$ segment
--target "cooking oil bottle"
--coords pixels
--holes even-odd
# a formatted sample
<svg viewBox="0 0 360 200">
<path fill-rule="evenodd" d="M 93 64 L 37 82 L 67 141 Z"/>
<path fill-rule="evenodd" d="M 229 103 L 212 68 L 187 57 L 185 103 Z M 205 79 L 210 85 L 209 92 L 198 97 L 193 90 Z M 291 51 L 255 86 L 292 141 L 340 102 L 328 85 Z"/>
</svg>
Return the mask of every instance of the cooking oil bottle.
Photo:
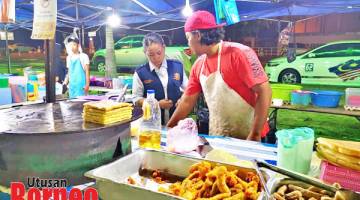
<svg viewBox="0 0 360 200">
<path fill-rule="evenodd" d="M 140 124 L 139 129 L 138 139 L 140 148 L 145 148 L 160 149 L 161 147 L 161 112 L 160 107 L 158 102 L 155 98 L 155 91 L 153 90 L 147 90 L 147 98 L 144 100 L 142 108 L 143 110 L 143 115 L 142 120 Z"/>
</svg>

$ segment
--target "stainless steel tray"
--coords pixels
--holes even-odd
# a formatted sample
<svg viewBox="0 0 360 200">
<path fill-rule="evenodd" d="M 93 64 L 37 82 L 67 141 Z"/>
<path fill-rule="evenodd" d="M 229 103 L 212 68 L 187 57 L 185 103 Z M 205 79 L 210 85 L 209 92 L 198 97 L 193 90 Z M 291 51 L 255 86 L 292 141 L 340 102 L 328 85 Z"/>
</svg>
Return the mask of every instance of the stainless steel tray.
<svg viewBox="0 0 360 200">
<path fill-rule="evenodd" d="M 85 173 L 85 176 L 96 180 L 96 185 L 100 197 L 105 200 L 113 200 L 144 199 L 148 200 L 157 199 L 155 200 L 184 199 L 182 198 L 148 189 L 134 185 L 127 184 L 126 181 L 128 177 L 139 173 L 139 169 L 160 170 L 176 176 L 183 177 L 188 176 L 188 170 L 190 166 L 203 160 L 199 159 L 171 153 L 151 150 L 138 150 L 133 153 L 125 157 L 119 159 L 109 164 L 100 167 Z M 229 170 L 236 169 L 245 177 L 248 172 L 256 173 L 255 169 L 242 167 L 211 161 L 209 163 L 225 165 Z M 263 191 L 258 199 L 263 199 Z"/>
<path fill-rule="evenodd" d="M 280 186 L 284 184 L 291 184 L 299 186 L 306 188 L 313 186 L 327 191 L 334 194 L 336 193 L 346 200 L 360 200 L 360 194 L 346 189 L 341 188 L 337 188 L 328 184 L 324 183 L 318 179 L 314 178 L 295 172 L 290 171 L 279 167 L 273 166 L 263 162 L 258 162 L 261 167 L 272 171 L 278 173 L 270 175 L 271 178 L 267 181 L 267 187 L 272 194 Z M 270 172 L 267 173 L 270 174 Z"/>
</svg>

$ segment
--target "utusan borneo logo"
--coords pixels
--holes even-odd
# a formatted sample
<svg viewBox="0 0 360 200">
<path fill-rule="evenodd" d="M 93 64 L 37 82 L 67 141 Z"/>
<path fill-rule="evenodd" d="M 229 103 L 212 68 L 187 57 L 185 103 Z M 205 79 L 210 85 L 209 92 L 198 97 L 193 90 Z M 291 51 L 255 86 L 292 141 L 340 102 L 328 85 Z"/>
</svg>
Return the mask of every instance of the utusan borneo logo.
<svg viewBox="0 0 360 200">
<path fill-rule="evenodd" d="M 71 188 L 67 187 L 67 180 L 63 179 L 41 179 L 38 177 L 27 177 L 27 185 L 21 182 L 12 182 L 10 186 L 10 192 L 11 192 L 10 196 L 11 200 L 72 200 L 98 200 L 98 194 L 97 190 L 91 187 L 87 188 L 83 191 L 78 188 Z"/>
</svg>

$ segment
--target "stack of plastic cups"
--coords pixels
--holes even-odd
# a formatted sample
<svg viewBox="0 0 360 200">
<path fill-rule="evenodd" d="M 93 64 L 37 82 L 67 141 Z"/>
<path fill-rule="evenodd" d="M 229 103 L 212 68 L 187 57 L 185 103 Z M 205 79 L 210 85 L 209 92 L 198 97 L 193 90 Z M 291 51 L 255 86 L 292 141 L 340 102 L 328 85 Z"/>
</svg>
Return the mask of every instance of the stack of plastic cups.
<svg viewBox="0 0 360 200">
<path fill-rule="evenodd" d="M 278 141 L 278 160 L 277 162 L 278 166 L 282 167 L 289 170 L 295 171 L 300 173 L 307 174 L 310 168 L 311 161 L 312 157 L 314 140 L 314 132 L 312 128 L 300 128 L 284 130 L 277 131 L 276 134 Z"/>
</svg>

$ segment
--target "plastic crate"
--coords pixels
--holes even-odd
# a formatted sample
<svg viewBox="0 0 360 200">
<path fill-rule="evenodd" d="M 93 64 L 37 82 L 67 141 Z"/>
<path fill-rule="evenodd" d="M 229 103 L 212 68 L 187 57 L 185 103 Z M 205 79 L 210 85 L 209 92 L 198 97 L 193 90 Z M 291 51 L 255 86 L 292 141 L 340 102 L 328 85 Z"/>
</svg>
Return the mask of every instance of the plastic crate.
<svg viewBox="0 0 360 200">
<path fill-rule="evenodd" d="M 320 179 L 329 184 L 338 183 L 344 188 L 352 190 L 358 192 L 360 192 L 360 171 L 349 169 L 343 167 L 339 167 L 331 164 L 325 161 L 322 161 L 321 166 L 321 170 Z"/>
<path fill-rule="evenodd" d="M 302 88 L 302 86 L 298 85 L 280 84 L 271 84 L 272 92 L 272 99 L 281 99 L 286 102 L 289 103 L 290 103 L 291 99 L 291 92 L 294 90 L 301 90 Z"/>
<path fill-rule="evenodd" d="M 306 106 L 310 104 L 311 102 L 311 93 L 310 91 L 294 90 L 291 94 L 291 105 L 301 105 Z"/>
<path fill-rule="evenodd" d="M 0 75 L 0 88 L 8 88 L 9 86 L 9 79 L 8 81 L 9 78 L 8 77 L 4 77 Z"/>
<path fill-rule="evenodd" d="M 360 109 L 360 88 L 348 88 L 345 90 L 346 98 L 346 104 L 344 105 L 348 106 L 359 107 Z"/>
<path fill-rule="evenodd" d="M 339 106 L 340 99 L 343 94 L 343 93 L 335 91 L 326 91 L 321 90 L 317 91 L 313 91 L 312 95 L 311 96 L 311 100 L 313 105 L 319 107 L 334 108 Z"/>
</svg>

